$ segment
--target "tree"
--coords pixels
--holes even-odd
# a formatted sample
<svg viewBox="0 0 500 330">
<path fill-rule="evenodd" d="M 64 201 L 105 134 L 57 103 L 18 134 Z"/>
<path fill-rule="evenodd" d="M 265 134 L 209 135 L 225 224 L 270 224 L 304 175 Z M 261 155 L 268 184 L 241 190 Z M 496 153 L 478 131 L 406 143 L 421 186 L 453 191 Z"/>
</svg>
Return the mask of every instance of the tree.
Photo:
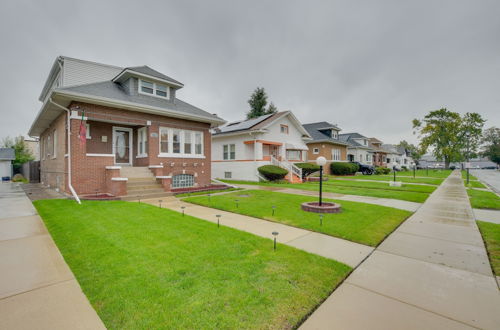
<svg viewBox="0 0 500 330">
<path fill-rule="evenodd" d="M 423 154 L 420 149 L 416 146 L 407 142 L 408 141 L 403 140 L 396 146 L 401 147 L 402 147 L 409 151 L 411 157 L 416 161 L 417 161 L 421 158 Z"/>
<path fill-rule="evenodd" d="M 483 145 L 481 154 L 485 157 L 487 157 L 493 162 L 500 166 L 500 128 L 490 127 L 484 131 L 483 137 L 481 141 Z"/>
<path fill-rule="evenodd" d="M 12 162 L 14 166 L 18 166 L 23 164 L 34 159 L 33 155 L 24 142 L 23 136 L 19 136 L 15 138 L 7 137 L 3 138 L 1 145 L 5 148 L 13 148 L 15 151 L 15 155 L 16 159 Z"/>
<path fill-rule="evenodd" d="M 247 112 L 247 119 L 255 118 L 263 115 L 276 113 L 277 109 L 275 105 L 271 102 L 268 108 L 266 110 L 267 100 L 267 95 L 263 87 L 257 87 L 253 93 L 248 101 L 250 108 L 249 112 Z"/>
<path fill-rule="evenodd" d="M 462 118 L 459 113 L 448 111 L 445 107 L 438 110 L 432 111 L 425 116 L 423 120 L 413 119 L 413 128 L 418 132 L 420 140 L 419 148 L 424 154 L 431 146 L 434 155 L 437 159 L 444 160 L 447 169 L 450 163 L 467 159 L 477 151 L 484 121 L 480 115 L 476 113 L 466 113 Z"/>
</svg>

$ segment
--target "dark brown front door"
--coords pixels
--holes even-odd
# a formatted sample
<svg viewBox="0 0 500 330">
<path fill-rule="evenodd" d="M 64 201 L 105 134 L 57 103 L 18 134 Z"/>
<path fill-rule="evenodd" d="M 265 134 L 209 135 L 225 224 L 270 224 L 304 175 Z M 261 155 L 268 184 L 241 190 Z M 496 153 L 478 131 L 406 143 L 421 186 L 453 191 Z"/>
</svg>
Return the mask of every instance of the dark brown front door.
<svg viewBox="0 0 500 330">
<path fill-rule="evenodd" d="M 127 129 L 114 128 L 114 142 L 115 164 L 130 164 L 130 153 L 131 155 L 130 149 L 131 145 L 130 144 L 131 130 Z"/>
</svg>

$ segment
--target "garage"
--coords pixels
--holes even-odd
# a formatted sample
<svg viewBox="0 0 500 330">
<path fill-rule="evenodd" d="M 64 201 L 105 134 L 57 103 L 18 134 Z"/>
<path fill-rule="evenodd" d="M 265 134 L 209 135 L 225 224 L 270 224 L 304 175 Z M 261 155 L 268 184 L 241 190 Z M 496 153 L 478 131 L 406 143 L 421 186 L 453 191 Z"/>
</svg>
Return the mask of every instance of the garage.
<svg viewBox="0 0 500 330">
<path fill-rule="evenodd" d="M 12 175 L 12 161 L 15 160 L 15 154 L 14 149 L 10 148 L 0 148 L 0 178 L 2 178 L 2 180 L 6 180 L 3 178 L 6 178 L 11 179 Z"/>
</svg>

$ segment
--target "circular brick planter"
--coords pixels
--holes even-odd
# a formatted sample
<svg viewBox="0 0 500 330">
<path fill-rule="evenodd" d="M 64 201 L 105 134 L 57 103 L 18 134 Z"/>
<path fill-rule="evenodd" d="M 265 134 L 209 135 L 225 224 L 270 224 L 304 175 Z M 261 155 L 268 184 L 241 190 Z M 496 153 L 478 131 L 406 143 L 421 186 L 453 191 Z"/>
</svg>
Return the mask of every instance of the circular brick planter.
<svg viewBox="0 0 500 330">
<path fill-rule="evenodd" d="M 301 208 L 302 210 L 307 212 L 322 213 L 340 213 L 341 211 L 341 205 L 339 204 L 328 202 L 322 202 L 322 204 L 320 207 L 319 202 L 306 202 L 301 204 Z"/>
</svg>

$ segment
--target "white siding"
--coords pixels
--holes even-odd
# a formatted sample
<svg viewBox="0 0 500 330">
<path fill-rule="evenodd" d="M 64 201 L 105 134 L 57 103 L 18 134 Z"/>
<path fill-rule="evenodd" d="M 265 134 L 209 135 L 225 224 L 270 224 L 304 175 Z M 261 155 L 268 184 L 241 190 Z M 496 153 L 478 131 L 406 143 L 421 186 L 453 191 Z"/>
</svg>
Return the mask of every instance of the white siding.
<svg viewBox="0 0 500 330">
<path fill-rule="evenodd" d="M 12 173 L 12 168 L 11 161 L 1 160 L 0 161 L 0 179 L 6 176 L 11 177 Z"/>
<path fill-rule="evenodd" d="M 107 81 L 112 79 L 122 71 L 122 68 L 84 61 L 68 58 L 64 58 L 63 71 L 63 83 L 64 87 L 97 82 Z"/>
<path fill-rule="evenodd" d="M 245 141 L 253 140 L 253 137 L 248 134 L 233 136 L 217 137 L 212 137 L 212 147 L 211 145 L 212 160 L 223 160 L 223 145 L 230 144 L 235 144 L 235 150 L 236 154 L 235 156 L 235 160 L 254 160 L 253 144 L 244 144 L 244 140 Z"/>
<path fill-rule="evenodd" d="M 266 161 L 241 161 L 239 162 L 234 161 L 230 162 L 212 162 L 212 177 L 218 179 L 225 179 L 225 172 L 230 172 L 232 180 L 259 181 L 257 174 L 257 168 L 264 165 L 268 165 L 270 163 Z"/>
</svg>

